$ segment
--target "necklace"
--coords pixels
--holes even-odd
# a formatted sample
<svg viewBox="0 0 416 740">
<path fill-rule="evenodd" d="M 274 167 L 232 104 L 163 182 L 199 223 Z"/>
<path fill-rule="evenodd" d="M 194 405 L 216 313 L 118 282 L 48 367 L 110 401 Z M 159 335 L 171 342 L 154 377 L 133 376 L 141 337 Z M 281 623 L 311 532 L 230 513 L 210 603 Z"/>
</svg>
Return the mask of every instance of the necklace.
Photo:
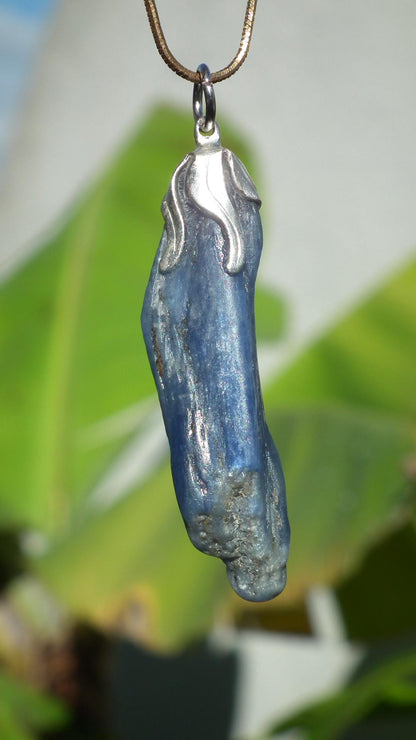
<svg viewBox="0 0 416 740">
<path fill-rule="evenodd" d="M 208 66 L 200 63 L 195 73 L 178 63 L 166 44 L 154 0 L 144 1 L 158 50 L 169 67 L 193 84 L 193 102 L 195 151 L 186 155 L 175 171 L 161 207 L 165 225 L 148 284 L 142 312 L 142 328 L 170 445 L 172 474 L 179 506 L 191 541 L 200 551 L 223 559 L 232 588 L 242 597 L 251 601 L 266 601 L 281 592 L 285 585 L 290 532 L 287 516 L 284 478 L 278 453 L 265 422 L 257 360 L 254 314 L 254 288 L 263 240 L 259 210 L 261 202 L 246 168 L 232 152 L 221 146 L 213 83 L 226 79 L 242 65 L 249 49 L 257 0 L 248 1 L 239 51 L 227 67 L 211 75 Z"/>
</svg>

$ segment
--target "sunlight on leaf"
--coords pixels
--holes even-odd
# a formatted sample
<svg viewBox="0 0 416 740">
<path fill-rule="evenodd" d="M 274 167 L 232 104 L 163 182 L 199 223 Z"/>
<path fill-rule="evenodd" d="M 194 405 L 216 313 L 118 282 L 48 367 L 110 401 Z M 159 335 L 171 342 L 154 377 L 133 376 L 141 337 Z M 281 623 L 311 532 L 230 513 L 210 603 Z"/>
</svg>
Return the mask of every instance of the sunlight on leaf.
<svg viewBox="0 0 416 740">
<path fill-rule="evenodd" d="M 55 238 L 0 289 L 0 362 L 3 381 L 0 389 L 2 414 L 0 436 L 3 464 L 1 474 L 0 514 L 4 522 L 31 525 L 54 532 L 62 532 L 70 523 L 74 511 L 82 505 L 89 491 L 136 430 L 127 427 L 124 434 L 110 435 L 99 445 L 80 444 L 85 432 L 154 394 L 154 386 L 139 325 L 140 312 L 145 288 L 163 227 L 160 205 L 173 171 L 188 150 L 193 148 L 193 127 L 188 115 L 166 108 L 157 108 L 138 131 Z M 271 338 L 280 332 L 279 301 L 267 295 L 266 299 L 260 295 L 260 306 L 267 299 L 270 320 L 263 316 L 260 327 Z M 223 125 L 223 139 L 250 165 L 250 157 L 241 141 Z"/>
<path fill-rule="evenodd" d="M 292 406 L 317 405 L 339 403 L 371 410 L 405 419 L 416 419 L 416 260 L 414 259 L 382 285 L 377 291 L 320 338 L 277 378 L 274 384 L 267 389 L 266 400 L 267 405 Z"/>
<path fill-rule="evenodd" d="M 106 499 L 98 494 L 137 441 L 150 441 L 154 387 L 139 326 L 141 302 L 163 226 L 159 207 L 174 169 L 193 144 L 189 116 L 162 108 L 155 110 L 69 218 L 64 229 L 0 289 L 1 370 L 6 381 L 0 388 L 2 415 L 0 442 L 3 455 L 0 494 L 0 515 L 4 524 L 34 527 L 46 534 L 47 552 L 31 564 L 63 602 L 75 612 L 109 624 L 107 615 L 137 587 L 151 613 L 148 640 L 170 647 L 200 634 L 211 625 L 217 607 L 230 592 L 223 564 L 191 548 L 176 503 L 168 466 L 161 458 L 142 479 L 131 477 Z M 272 382 L 265 396 L 266 415 L 281 454 L 286 475 L 293 536 L 287 598 L 296 598 L 315 581 L 334 581 L 352 565 L 370 540 L 380 534 L 405 507 L 407 489 L 402 460 L 414 447 L 416 340 L 415 262 L 407 266 L 316 342 Z M 261 286 L 257 295 L 258 338 L 269 341 L 278 339 L 284 331 L 285 309 L 280 298 Z M 251 168 L 249 155 L 240 141 L 223 126 L 223 139 Z"/>
<path fill-rule="evenodd" d="M 289 515 L 292 528 L 292 544 L 288 567 L 288 585 L 284 596 L 286 600 L 299 597 L 309 585 L 318 582 L 334 582 L 356 563 L 366 547 L 394 523 L 398 513 L 410 515 L 409 502 L 410 483 L 405 475 L 405 461 L 415 448 L 416 350 L 416 260 L 401 270 L 305 351 L 266 388 L 265 399 L 266 414 L 274 438 L 280 450 L 287 481 Z"/>
<path fill-rule="evenodd" d="M 158 107 L 151 115 L 70 217 L 64 229 L 0 289 L 0 314 L 3 318 L 2 368 L 8 390 L 0 389 L 3 414 L 0 444 L 5 453 L 0 499 L 0 514 L 5 521 L 46 531 L 51 547 L 35 567 L 74 611 L 99 618 L 135 584 L 149 585 L 158 612 L 155 629 L 161 642 L 173 643 L 182 635 L 200 633 L 210 625 L 214 608 L 228 588 L 223 566 L 192 549 L 180 518 L 167 466 L 139 487 L 132 478 L 109 491 L 105 484 L 137 440 L 147 441 L 155 391 L 139 324 L 142 299 L 163 226 L 160 205 L 175 167 L 194 145 L 189 115 Z M 258 298 L 259 336 L 275 340 L 282 331 L 282 303 L 269 291 L 260 289 Z M 223 125 L 223 142 L 239 155 L 252 171 L 250 156 L 242 142 Z"/>
</svg>

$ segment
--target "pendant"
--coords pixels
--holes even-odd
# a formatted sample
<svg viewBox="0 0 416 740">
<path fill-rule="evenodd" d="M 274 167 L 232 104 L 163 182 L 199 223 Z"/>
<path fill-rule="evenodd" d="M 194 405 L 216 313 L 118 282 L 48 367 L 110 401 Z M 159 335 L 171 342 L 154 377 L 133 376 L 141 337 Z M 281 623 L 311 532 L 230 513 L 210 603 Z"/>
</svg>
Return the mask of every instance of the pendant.
<svg viewBox="0 0 416 740">
<path fill-rule="evenodd" d="M 262 247 L 262 229 L 259 211 L 261 202 L 246 168 L 234 154 L 221 146 L 220 131 L 215 119 L 215 100 L 207 66 L 200 64 L 201 83 L 194 85 L 195 151 L 187 155 L 175 172 L 162 205 L 165 226 L 147 287 L 142 313 L 142 327 L 170 445 L 172 474 L 178 502 L 190 539 L 200 551 L 223 559 L 232 588 L 243 598 L 252 601 L 267 601 L 281 592 L 285 585 L 290 532 L 287 515 L 284 478 L 278 453 L 265 422 L 257 359 L 254 314 L 255 281 Z M 202 115 L 202 93 L 205 99 L 205 116 Z"/>
</svg>

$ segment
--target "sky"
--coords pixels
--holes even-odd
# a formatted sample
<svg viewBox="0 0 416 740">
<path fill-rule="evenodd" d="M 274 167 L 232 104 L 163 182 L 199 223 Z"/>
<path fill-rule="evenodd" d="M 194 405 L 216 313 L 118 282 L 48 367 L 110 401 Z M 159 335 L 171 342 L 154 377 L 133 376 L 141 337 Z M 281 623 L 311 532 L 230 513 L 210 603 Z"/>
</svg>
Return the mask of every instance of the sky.
<svg viewBox="0 0 416 740">
<path fill-rule="evenodd" d="M 30 81 L 30 74 L 42 41 L 45 29 L 58 0 L 0 0 L 0 170 L 10 142 L 12 137 L 13 129 L 18 117 L 19 105 L 23 95 L 25 88 Z"/>
</svg>

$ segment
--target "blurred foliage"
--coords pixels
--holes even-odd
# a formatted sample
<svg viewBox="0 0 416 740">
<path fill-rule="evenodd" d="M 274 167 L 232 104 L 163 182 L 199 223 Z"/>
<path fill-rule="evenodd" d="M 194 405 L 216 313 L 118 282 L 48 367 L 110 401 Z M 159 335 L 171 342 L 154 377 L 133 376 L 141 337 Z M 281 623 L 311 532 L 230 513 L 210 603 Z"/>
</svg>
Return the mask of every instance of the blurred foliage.
<svg viewBox="0 0 416 740">
<path fill-rule="evenodd" d="M 159 206 L 175 166 L 193 146 L 189 116 L 162 107 L 155 111 L 73 211 L 66 225 L 0 288 L 1 448 L 0 519 L 2 528 L 24 533 L 29 569 L 42 579 L 69 612 L 115 630 L 128 621 L 131 636 L 168 649 L 192 640 L 211 627 L 215 616 L 224 608 L 240 608 L 237 597 L 232 597 L 221 562 L 197 552 L 189 543 L 175 500 L 166 451 L 145 477 L 138 468 L 112 488 L 109 482 L 127 459 L 130 464 L 154 431 L 154 387 L 138 322 L 142 299 L 163 225 Z M 414 478 L 416 395 L 416 259 L 395 274 L 330 329 L 273 379 L 265 393 L 266 417 L 284 463 L 293 538 L 286 591 L 276 603 L 290 612 L 313 583 L 345 584 L 339 592 L 353 634 L 366 634 L 348 591 L 348 578 L 362 596 L 369 578 L 383 583 L 384 572 L 371 557 L 373 549 L 388 544 L 400 524 L 407 532 L 410 551 L 414 552 Z M 286 329 L 286 310 L 281 298 L 259 284 L 256 301 L 258 340 L 276 343 Z M 253 170 L 244 144 L 224 126 L 223 141 Z M 324 714 L 333 717 L 342 702 L 326 704 Z M 354 717 L 355 697 L 352 693 L 350 718 Z M 399 581 L 394 596 L 401 601 Z M 366 694 L 372 696 L 375 679 Z"/>
<path fill-rule="evenodd" d="M 52 730 L 64 725 L 67 721 L 68 715 L 65 709 L 57 700 L 40 694 L 28 686 L 13 679 L 6 675 L 0 669 L 0 737 L 4 740 L 30 740 L 38 736 L 34 733 L 40 730 Z"/>
<path fill-rule="evenodd" d="M 255 299 L 256 334 L 259 342 L 275 342 L 277 338 L 281 338 L 285 334 L 287 320 L 285 303 L 276 293 L 271 290 L 260 285 L 256 290 Z"/>
<path fill-rule="evenodd" d="M 130 483 L 121 501 L 108 508 L 105 501 L 96 503 L 96 490 L 130 445 L 146 440 L 153 406 L 147 400 L 155 391 L 139 326 L 140 306 L 163 225 L 159 207 L 175 166 L 193 145 L 189 116 L 164 108 L 157 109 L 71 216 L 65 227 L 3 286 L 0 295 L 2 375 L 7 381 L 0 389 L 3 412 L 0 439 L 4 457 L 0 494 L 0 515 L 4 525 L 37 528 L 44 536 L 49 554 L 35 565 L 69 607 L 89 616 L 112 619 L 130 586 L 139 583 L 148 622 L 158 622 L 159 641 L 169 644 L 204 630 L 211 624 L 214 607 L 229 589 L 219 563 L 198 553 L 189 545 L 176 504 L 167 464 L 143 484 Z M 262 288 L 258 289 L 259 337 L 276 338 L 282 329 L 282 302 Z M 223 126 L 223 140 L 249 164 L 251 158 L 240 140 Z"/>
<path fill-rule="evenodd" d="M 369 548 L 355 570 L 338 584 L 336 591 L 343 614 L 348 636 L 352 640 L 364 642 L 368 644 L 394 638 L 407 634 L 416 634 L 416 589 L 412 587 L 416 570 L 416 530 L 412 522 L 400 523 L 391 531 Z"/>
<path fill-rule="evenodd" d="M 288 593 L 303 589 L 313 582 L 337 579 L 360 558 L 366 547 L 395 523 L 397 516 L 411 516 L 414 502 L 414 485 L 406 470 L 407 462 L 415 452 L 416 386 L 416 259 L 403 268 L 309 348 L 275 380 L 265 393 L 266 413 L 272 433 L 280 450 L 286 473 L 292 531 L 292 547 L 289 565 Z"/>
<path fill-rule="evenodd" d="M 411 740 L 414 736 L 416 721 L 416 648 L 414 643 L 405 649 L 401 648 L 391 657 L 378 660 L 359 674 L 348 686 L 330 697 L 300 712 L 271 729 L 269 738 L 277 733 L 293 729 L 301 729 L 308 740 L 333 740 L 338 737 L 347 740 L 363 739 L 380 740 L 395 737 L 405 740 Z"/>
</svg>

